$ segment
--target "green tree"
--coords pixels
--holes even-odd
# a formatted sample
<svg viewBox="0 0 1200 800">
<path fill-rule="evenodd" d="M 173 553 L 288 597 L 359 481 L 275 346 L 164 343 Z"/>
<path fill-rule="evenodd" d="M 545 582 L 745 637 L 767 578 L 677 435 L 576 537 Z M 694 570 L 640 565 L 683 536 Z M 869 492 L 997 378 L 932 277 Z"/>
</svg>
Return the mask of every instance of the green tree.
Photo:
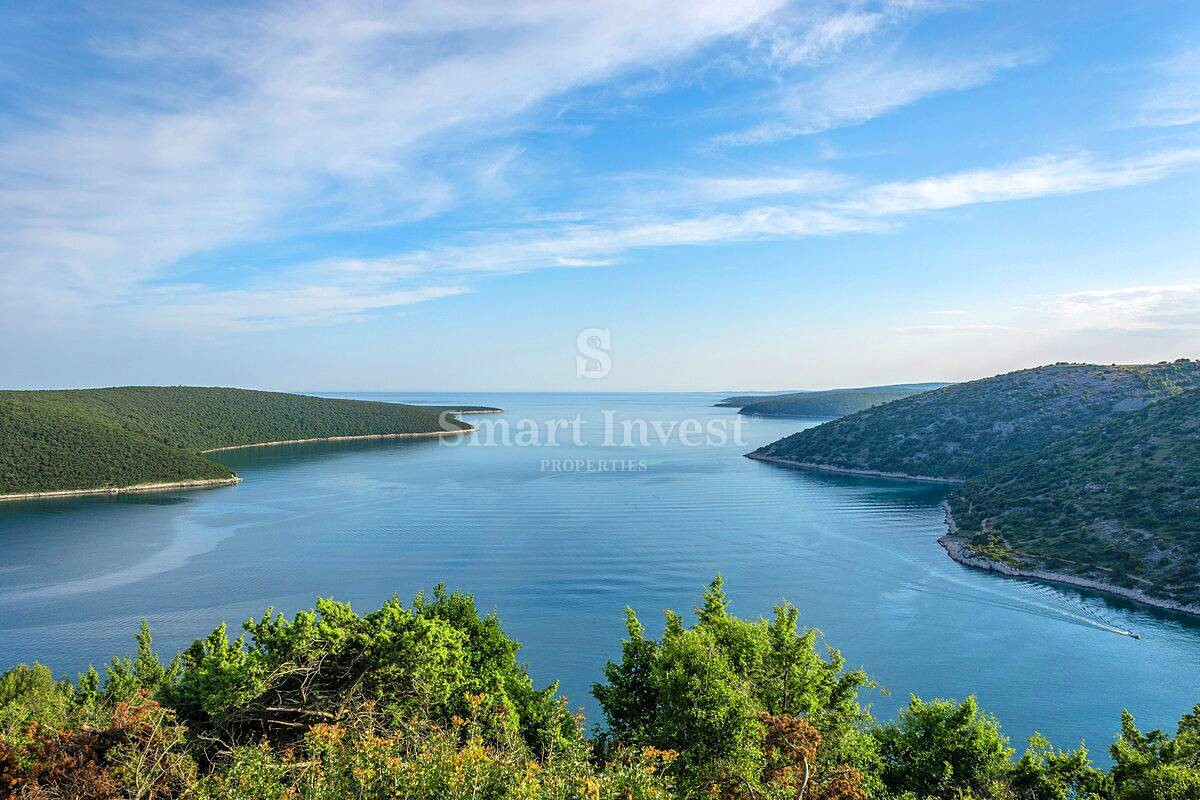
<svg viewBox="0 0 1200 800">
<path fill-rule="evenodd" d="M 623 642 L 622 661 L 605 666 L 605 682 L 592 687 L 609 723 L 603 739 L 608 748 L 620 744 L 675 750 L 680 754 L 674 766 L 682 786 L 690 790 L 726 786 L 760 787 L 767 764 L 764 754 L 765 714 L 807 718 L 824 746 L 818 749 L 812 769 L 828 771 L 847 769 L 870 775 L 875 759 L 873 741 L 866 731 L 870 718 L 857 702 L 857 689 L 870 684 L 862 671 L 845 671 L 843 658 L 830 648 L 823 658 L 816 648 L 819 631 L 797 629 L 798 611 L 788 603 L 776 608 L 773 621 L 740 619 L 729 614 L 722 579 L 718 576 L 703 595 L 703 604 L 694 610 L 698 621 L 689 629 L 678 614 L 668 612 L 661 642 L 649 639 L 635 613 L 627 608 L 628 638 Z"/>
<path fill-rule="evenodd" d="M 1138 729 L 1133 716 L 1127 710 L 1122 714 L 1121 735 L 1110 749 L 1114 762 L 1111 772 L 1118 800 L 1200 800 L 1200 704 L 1181 718 L 1174 738 L 1158 729 L 1144 733 Z"/>
<path fill-rule="evenodd" d="M 1014 768 L 1011 781 L 1014 793 L 1021 800 L 1098 800 L 1112 796 L 1112 784 L 1109 776 L 1092 765 L 1086 747 L 1082 745 L 1074 751 L 1056 750 L 1042 734 L 1035 734 L 1029 741 L 1029 747 Z"/>
<path fill-rule="evenodd" d="M 275 741 L 294 740 L 314 724 L 360 724 L 393 729 L 412 717 L 443 725 L 480 707 L 487 709 L 485 728 L 493 738 L 516 733 L 532 745 L 545 747 L 579 737 L 577 725 L 564 710 L 555 685 L 536 690 L 525 668 L 517 660 L 519 645 L 504 634 L 495 615 L 480 616 L 470 595 L 447 592 L 439 585 L 432 601 L 419 594 L 409 609 L 394 597 L 375 612 L 359 616 L 345 603 L 320 598 L 313 610 L 300 612 L 291 621 L 269 609 L 262 618 L 244 623 L 245 635 L 231 642 L 224 625 L 180 654 L 176 673 L 165 683 L 161 696 L 189 727 L 227 745 L 256 741 L 263 736 Z"/>
<path fill-rule="evenodd" d="M 883 765 L 882 778 L 889 789 L 897 793 L 909 792 L 921 797 L 952 799 L 964 796 L 1001 797 L 1011 770 L 1013 752 L 994 717 L 981 713 L 973 696 L 960 704 L 947 700 L 936 700 L 926 703 L 913 695 L 908 706 L 901 710 L 896 721 L 878 729 L 876 733 Z"/>
</svg>

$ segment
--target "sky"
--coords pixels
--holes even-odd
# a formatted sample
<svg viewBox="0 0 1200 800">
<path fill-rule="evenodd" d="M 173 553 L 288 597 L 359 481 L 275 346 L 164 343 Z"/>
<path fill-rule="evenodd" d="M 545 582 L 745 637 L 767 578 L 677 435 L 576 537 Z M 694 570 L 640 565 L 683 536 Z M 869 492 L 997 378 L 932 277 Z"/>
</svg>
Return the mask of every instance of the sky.
<svg viewBox="0 0 1200 800">
<path fill-rule="evenodd" d="M 148 384 L 226 385 L 301 391 L 731 391 L 816 388 L 972 378 L 1058 361 L 1129 363 L 1200 357 L 1200 2 L 916 0 L 687 0 L 197 4 L 150 2 L 0 4 L 0 387 L 29 388 Z M 580 339 L 602 331 L 606 369 L 579 369 Z"/>
</svg>

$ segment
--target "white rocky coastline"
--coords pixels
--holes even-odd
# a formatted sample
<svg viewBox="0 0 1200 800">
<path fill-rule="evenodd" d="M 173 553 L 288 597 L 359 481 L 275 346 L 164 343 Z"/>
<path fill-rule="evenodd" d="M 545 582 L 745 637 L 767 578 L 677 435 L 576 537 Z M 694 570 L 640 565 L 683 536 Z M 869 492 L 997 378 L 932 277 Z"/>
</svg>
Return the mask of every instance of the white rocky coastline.
<svg viewBox="0 0 1200 800">
<path fill-rule="evenodd" d="M 0 502 L 32 499 L 65 498 L 78 496 L 109 495 L 190 489 L 203 489 L 234 485 L 242 481 L 241 477 L 232 476 L 227 478 L 186 480 L 173 482 L 164 482 L 117 487 L 109 487 L 86 489 L 62 490 L 5 494 L 0 496 Z"/>
<path fill-rule="evenodd" d="M 362 435 L 319 437 L 302 439 L 284 440 L 211 448 L 199 452 L 203 454 L 261 447 L 322 442 L 382 439 L 433 438 L 472 433 L 478 431 L 475 427 L 470 425 L 461 429 L 438 431 L 407 433 L 373 434 Z M 487 411 L 473 413 L 501 413 Z"/>
<path fill-rule="evenodd" d="M 1155 607 L 1187 614 L 1200 616 L 1200 605 L 1186 604 L 1149 595 L 1139 590 L 1110 584 L 1069 574 L 1035 569 L 1023 569 L 979 556 L 970 551 L 968 543 L 958 535 L 958 527 L 951 513 L 948 502 L 943 502 L 948 532 L 937 540 L 951 558 L 961 564 L 1014 577 L 1021 577 L 1063 584 L 1100 591 Z"/>
<path fill-rule="evenodd" d="M 947 502 L 943 502 L 948 532 L 937 540 L 951 558 L 962 565 L 1015 577 L 1021 577 L 1069 585 L 1104 592 L 1157 608 L 1193 615 L 1200 616 L 1200 605 L 1182 603 L 1150 595 L 1140 590 L 1115 585 L 1066 573 L 1032 569 L 1023 569 L 979 556 L 971 552 L 966 541 L 957 535 L 958 529 Z M 820 464 L 793 461 L 756 453 L 747 453 L 746 458 L 796 468 L 811 469 L 830 473 L 958 485 L 962 480 L 912 475 L 902 473 L 852 469 Z"/>
<path fill-rule="evenodd" d="M 809 469 L 830 473 L 913 481 L 929 482 L 954 485 L 962 483 L 961 479 L 944 478 L 931 476 L 912 475 L 898 472 L 890 472 L 839 467 L 831 465 L 794 461 L 752 452 L 744 456 L 754 460 L 772 463 L 794 468 Z"/>
</svg>

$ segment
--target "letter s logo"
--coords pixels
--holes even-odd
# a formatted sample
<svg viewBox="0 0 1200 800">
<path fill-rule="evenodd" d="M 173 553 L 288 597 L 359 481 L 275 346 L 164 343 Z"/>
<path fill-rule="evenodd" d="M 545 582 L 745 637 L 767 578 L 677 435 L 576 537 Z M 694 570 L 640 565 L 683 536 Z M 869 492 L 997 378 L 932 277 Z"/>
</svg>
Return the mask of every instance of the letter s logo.
<svg viewBox="0 0 1200 800">
<path fill-rule="evenodd" d="M 611 347 L 611 329 L 590 328 L 580 331 L 577 337 L 576 373 L 578 378 L 597 379 L 604 378 L 610 373 L 612 366 L 610 351 Z"/>
</svg>

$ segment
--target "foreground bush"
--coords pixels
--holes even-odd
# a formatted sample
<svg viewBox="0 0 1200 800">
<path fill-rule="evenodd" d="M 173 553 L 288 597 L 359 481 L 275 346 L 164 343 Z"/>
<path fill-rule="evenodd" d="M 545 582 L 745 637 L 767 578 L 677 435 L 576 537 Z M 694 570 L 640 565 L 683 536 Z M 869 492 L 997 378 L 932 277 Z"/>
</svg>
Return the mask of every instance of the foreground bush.
<svg viewBox="0 0 1200 800">
<path fill-rule="evenodd" d="M 223 626 L 165 665 L 154 652 L 146 625 L 137 636 L 137 656 L 109 662 L 103 679 L 92 669 L 74 681 L 56 680 L 45 666 L 19 666 L 0 676 L 0 796 L 38 800 L 389 800 L 703 800 L 867 800 L 873 798 L 968 800 L 1200 800 L 1200 706 L 1183 717 L 1175 734 L 1140 731 L 1127 713 L 1111 749 L 1114 765 L 1108 773 L 1093 767 L 1084 748 L 1062 752 L 1037 735 L 1018 761 L 998 723 L 974 702 L 912 700 L 893 722 L 877 724 L 859 703 L 859 692 L 872 686 L 863 672 L 846 670 L 838 651 L 819 647 L 819 632 L 799 629 L 796 608 L 782 604 L 770 620 L 741 620 L 729 614 L 719 578 L 708 589 L 691 628 L 670 611 L 662 640 L 651 640 L 631 610 L 620 663 L 610 663 L 595 690 L 609 725 L 591 740 L 582 734 L 583 717 L 569 715 L 554 686 L 536 689 L 494 616 L 480 616 L 470 596 L 439 590 L 406 606 L 394 599 L 366 616 L 328 599 L 288 620 L 271 613 L 245 623 L 246 636 L 230 641 Z"/>
<path fill-rule="evenodd" d="M 593 688 L 610 725 L 602 741 L 672 749 L 681 754 L 673 769 L 684 789 L 697 793 L 790 791 L 792 796 L 803 786 L 814 796 L 856 798 L 877 792 L 875 743 L 869 732 L 872 720 L 856 699 L 859 688 L 870 685 L 864 672 L 844 670 L 844 659 L 830 647 L 824 656 L 817 650 L 818 632 L 797 630 L 798 611 L 787 603 L 776 608 L 773 620 L 744 621 L 728 614 L 722 581 L 718 578 L 703 595 L 703 605 L 694 609 L 698 623 L 686 629 L 680 616 L 668 611 L 662 641 L 652 641 L 632 610 L 627 611 L 628 638 L 623 644 L 622 661 L 605 667 L 606 682 Z"/>
</svg>

